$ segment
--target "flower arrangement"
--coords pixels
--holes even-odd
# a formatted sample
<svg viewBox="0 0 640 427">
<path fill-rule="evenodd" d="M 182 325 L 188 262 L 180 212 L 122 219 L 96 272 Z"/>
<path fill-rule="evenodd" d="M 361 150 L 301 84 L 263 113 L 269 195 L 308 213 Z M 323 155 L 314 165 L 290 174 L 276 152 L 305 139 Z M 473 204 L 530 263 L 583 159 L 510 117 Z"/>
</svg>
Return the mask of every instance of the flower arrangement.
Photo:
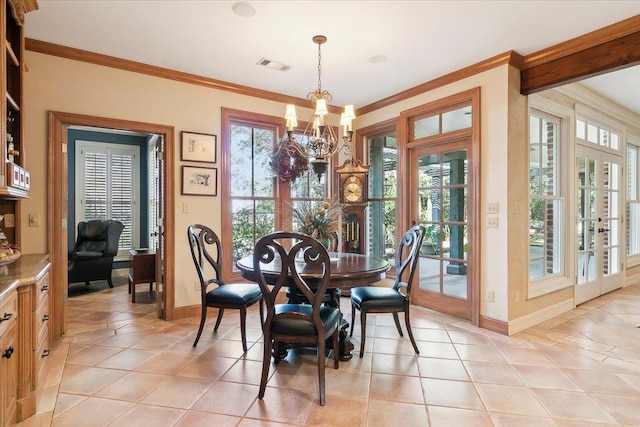
<svg viewBox="0 0 640 427">
<path fill-rule="evenodd" d="M 333 238 L 340 231 L 343 213 L 343 209 L 342 205 L 334 201 L 326 201 L 322 202 L 312 201 L 303 201 L 297 203 L 291 210 L 293 219 L 298 225 L 298 232 L 303 233 L 320 240 Z"/>
<path fill-rule="evenodd" d="M 297 178 L 303 175 L 308 168 L 309 164 L 308 158 L 300 152 L 295 141 L 290 141 L 287 139 L 283 139 L 279 145 L 271 160 L 270 165 L 279 180 L 285 182 L 293 182 Z"/>
</svg>

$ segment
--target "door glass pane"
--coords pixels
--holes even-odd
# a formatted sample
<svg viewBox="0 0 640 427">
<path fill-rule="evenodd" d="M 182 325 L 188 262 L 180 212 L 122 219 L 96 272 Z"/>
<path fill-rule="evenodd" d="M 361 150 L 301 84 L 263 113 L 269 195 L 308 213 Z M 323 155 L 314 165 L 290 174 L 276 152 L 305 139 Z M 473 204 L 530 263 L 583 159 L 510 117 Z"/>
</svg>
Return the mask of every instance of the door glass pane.
<svg viewBox="0 0 640 427">
<path fill-rule="evenodd" d="M 440 129 L 439 122 L 440 116 L 436 115 L 416 120 L 413 124 L 413 140 L 440 134 Z"/>
<path fill-rule="evenodd" d="M 442 116 L 442 132 L 448 132 L 461 129 L 470 128 L 471 126 L 471 106 L 465 106 L 465 107 L 451 111 L 443 113 Z"/>
</svg>

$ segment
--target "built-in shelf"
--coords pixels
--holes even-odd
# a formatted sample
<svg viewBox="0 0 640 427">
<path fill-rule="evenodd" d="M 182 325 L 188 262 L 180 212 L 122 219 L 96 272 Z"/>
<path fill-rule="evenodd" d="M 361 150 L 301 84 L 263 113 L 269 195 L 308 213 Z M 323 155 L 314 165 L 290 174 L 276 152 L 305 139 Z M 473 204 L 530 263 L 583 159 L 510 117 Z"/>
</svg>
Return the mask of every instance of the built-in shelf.
<svg viewBox="0 0 640 427">
<path fill-rule="evenodd" d="M 7 91 L 6 96 L 7 100 L 12 108 L 13 109 L 17 112 L 18 111 L 20 111 L 20 107 L 10 94 Z"/>
<path fill-rule="evenodd" d="M 16 67 L 20 67 L 20 63 L 11 46 L 10 42 L 6 41 L 6 48 L 8 56 Z"/>
</svg>

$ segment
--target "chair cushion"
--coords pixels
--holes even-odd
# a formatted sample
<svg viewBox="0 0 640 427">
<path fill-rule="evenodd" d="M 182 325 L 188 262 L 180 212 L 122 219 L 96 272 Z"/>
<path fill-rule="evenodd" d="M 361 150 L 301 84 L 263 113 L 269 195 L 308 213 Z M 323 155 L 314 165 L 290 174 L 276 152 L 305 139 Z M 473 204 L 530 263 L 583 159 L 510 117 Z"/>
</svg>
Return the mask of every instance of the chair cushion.
<svg viewBox="0 0 640 427">
<path fill-rule="evenodd" d="M 279 319 L 275 317 L 271 325 L 271 331 L 276 334 L 284 335 L 303 336 L 316 336 L 317 332 L 313 323 L 302 319 L 284 318 Z M 339 320 L 340 312 L 338 308 L 322 305 L 320 308 L 320 318 L 326 330 L 330 328 Z M 308 304 L 276 304 L 275 311 L 276 315 L 287 312 L 299 312 L 311 316 L 312 312 L 312 306 Z"/>
<path fill-rule="evenodd" d="M 384 308 L 404 308 L 405 296 L 392 288 L 381 287 L 357 287 L 351 289 L 351 302 L 359 309 Z"/>
<path fill-rule="evenodd" d="M 206 297 L 207 305 L 215 306 L 216 304 L 235 305 L 239 307 L 251 304 L 256 301 L 259 300 L 262 294 L 258 285 L 246 283 L 239 283 L 235 284 L 226 284 L 218 287 L 207 292 Z"/>
<path fill-rule="evenodd" d="M 72 257 L 79 260 L 92 259 L 99 258 L 103 256 L 102 252 L 86 251 L 80 251 L 72 254 Z"/>
</svg>

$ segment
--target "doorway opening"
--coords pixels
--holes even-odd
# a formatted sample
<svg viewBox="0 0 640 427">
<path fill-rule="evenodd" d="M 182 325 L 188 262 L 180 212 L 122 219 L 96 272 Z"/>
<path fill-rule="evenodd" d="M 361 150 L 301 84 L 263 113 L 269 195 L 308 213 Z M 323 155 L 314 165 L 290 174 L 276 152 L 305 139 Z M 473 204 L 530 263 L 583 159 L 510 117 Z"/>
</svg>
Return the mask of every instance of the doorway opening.
<svg viewBox="0 0 640 427">
<path fill-rule="evenodd" d="M 51 287 L 52 299 L 51 304 L 52 320 L 50 336 L 52 340 L 59 339 L 67 329 L 67 287 L 68 238 L 69 216 L 67 202 L 69 192 L 67 181 L 69 170 L 67 149 L 68 145 L 68 132 L 71 127 L 88 127 L 158 135 L 161 143 L 157 144 L 157 161 L 160 166 L 160 171 L 157 183 L 160 191 L 157 206 L 157 233 L 158 238 L 157 251 L 157 290 L 163 297 L 157 301 L 159 317 L 170 321 L 174 315 L 174 274 L 173 257 L 175 245 L 174 240 L 174 217 L 164 213 L 174 211 L 174 193 L 173 189 L 174 171 L 174 127 L 148 123 L 58 112 L 48 112 L 48 133 L 49 137 L 48 152 L 48 229 L 47 233 L 48 249 L 51 265 Z"/>
</svg>

